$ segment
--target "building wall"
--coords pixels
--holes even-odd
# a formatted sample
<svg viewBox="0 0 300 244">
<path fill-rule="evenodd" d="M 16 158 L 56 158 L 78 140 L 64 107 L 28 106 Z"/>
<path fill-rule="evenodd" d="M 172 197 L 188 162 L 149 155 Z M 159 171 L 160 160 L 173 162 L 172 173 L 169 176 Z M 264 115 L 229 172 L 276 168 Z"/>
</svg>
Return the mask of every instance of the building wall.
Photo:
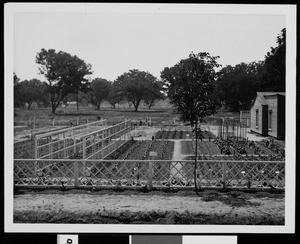
<svg viewBox="0 0 300 244">
<path fill-rule="evenodd" d="M 268 131 L 268 135 L 272 136 L 277 138 L 278 132 L 278 97 L 276 96 L 269 96 L 271 97 L 266 97 L 266 100 L 268 104 L 268 118 L 267 123 Z M 272 111 L 271 127 L 269 124 L 270 115 L 270 111 Z"/>
<path fill-rule="evenodd" d="M 259 95 L 256 100 L 251 110 L 251 130 L 260 134 L 264 136 L 271 136 L 280 139 L 285 139 L 285 96 L 281 95 L 273 95 L 266 95 L 263 100 Z M 256 110 L 258 110 L 258 124 L 256 127 Z M 270 113 L 271 110 L 271 115 Z"/>
<path fill-rule="evenodd" d="M 259 133 L 259 134 L 263 134 L 263 122 L 262 118 L 263 112 L 263 108 L 260 100 L 258 99 L 256 99 L 256 100 L 251 110 L 250 109 L 251 117 L 251 131 L 253 131 Z M 258 121 L 256 121 L 256 112 L 258 109 Z"/>
</svg>

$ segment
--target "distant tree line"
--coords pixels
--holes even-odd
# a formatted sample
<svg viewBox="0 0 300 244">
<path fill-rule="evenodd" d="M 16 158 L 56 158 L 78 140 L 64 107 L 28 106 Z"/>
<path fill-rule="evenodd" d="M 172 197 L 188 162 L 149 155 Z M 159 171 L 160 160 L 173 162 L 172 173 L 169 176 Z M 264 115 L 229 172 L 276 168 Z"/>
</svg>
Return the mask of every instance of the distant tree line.
<svg viewBox="0 0 300 244">
<path fill-rule="evenodd" d="M 285 65 L 286 43 L 286 32 L 285 28 L 281 32 L 281 34 L 277 36 L 277 45 L 275 48 L 271 47 L 271 50 L 265 55 L 265 59 L 263 61 L 247 63 L 241 63 L 235 66 L 226 66 L 221 69 L 215 85 L 216 95 L 219 100 L 229 109 L 233 111 L 237 111 L 250 108 L 251 103 L 255 98 L 256 92 L 260 91 L 277 92 L 285 92 L 285 79 L 286 69 Z"/>
<path fill-rule="evenodd" d="M 217 72 L 213 69 L 221 66 L 215 62 L 217 57 L 212 57 L 207 53 L 191 54 L 188 59 L 182 60 L 173 67 L 164 69 L 161 73 L 160 80 L 148 72 L 133 69 L 120 75 L 113 82 L 99 77 L 91 80 L 92 66 L 75 55 L 60 51 L 42 49 L 36 56 L 36 62 L 39 66 L 39 73 L 46 78 L 46 82 L 42 82 L 36 79 L 21 81 L 14 73 L 14 102 L 15 108 L 26 105 L 29 110 L 34 102 L 51 107 L 54 115 L 59 105 L 63 104 L 67 107 L 69 101 L 75 101 L 77 105 L 84 102 L 94 105 L 97 110 L 101 110 L 101 104 L 105 101 L 109 102 L 113 108 L 122 102 L 127 102 L 129 107 L 133 107 L 136 112 L 142 103 L 150 109 L 155 105 L 155 101 L 165 99 L 167 94 L 173 104 L 178 102 L 179 97 L 183 95 L 192 100 L 200 94 L 203 99 L 201 103 L 192 108 L 207 110 L 208 102 L 213 108 L 213 112 L 220 104 L 233 111 L 238 111 L 242 109 L 249 109 L 257 91 L 272 91 L 281 92 L 285 91 L 285 65 L 286 39 L 285 28 L 277 37 L 277 46 L 271 48 L 262 61 L 248 63 L 241 63 L 235 66 L 225 66 Z M 185 82 L 186 87 L 191 82 L 192 86 L 184 93 L 180 90 L 176 91 L 173 85 L 181 82 Z M 211 75 L 212 70 L 214 70 L 213 80 L 204 85 L 198 84 L 202 79 Z M 203 64 L 210 64 L 213 68 L 205 69 Z M 188 103 L 186 109 L 190 109 Z"/>
<path fill-rule="evenodd" d="M 36 79 L 20 81 L 16 74 L 14 74 L 14 102 L 15 108 L 26 105 L 29 110 L 34 102 L 41 103 L 45 106 L 51 106 L 54 115 L 59 105 L 64 104 L 66 107 L 70 101 L 76 101 L 77 107 L 79 103 L 85 101 L 95 106 L 95 109 L 100 110 L 101 104 L 105 101 L 109 102 L 114 109 L 121 101 L 126 101 L 130 107 L 133 105 L 135 111 L 137 111 L 142 101 L 150 110 L 157 100 L 165 99 L 163 83 L 148 72 L 140 71 L 136 69 L 121 74 L 114 82 L 101 78 L 90 79 L 89 77 L 92 73 L 91 65 L 86 63 L 78 57 L 61 51 L 57 52 L 53 49 L 47 50 L 43 49 L 36 55 L 36 62 L 39 66 L 39 73 L 45 76 L 47 82 L 42 82 Z"/>
</svg>

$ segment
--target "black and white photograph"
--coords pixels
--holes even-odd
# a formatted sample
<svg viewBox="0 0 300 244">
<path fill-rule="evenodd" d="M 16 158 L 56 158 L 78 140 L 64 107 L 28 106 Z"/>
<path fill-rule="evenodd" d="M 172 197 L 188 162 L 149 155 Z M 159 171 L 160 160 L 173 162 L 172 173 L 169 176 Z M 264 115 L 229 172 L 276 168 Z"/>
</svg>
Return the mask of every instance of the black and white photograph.
<svg viewBox="0 0 300 244">
<path fill-rule="evenodd" d="M 184 233 L 293 233 L 295 229 L 296 48 L 296 7 L 292 5 L 201 4 L 65 3 L 11 3 L 5 5 L 5 111 L 5 230 L 9 232 L 53 232 Z"/>
</svg>

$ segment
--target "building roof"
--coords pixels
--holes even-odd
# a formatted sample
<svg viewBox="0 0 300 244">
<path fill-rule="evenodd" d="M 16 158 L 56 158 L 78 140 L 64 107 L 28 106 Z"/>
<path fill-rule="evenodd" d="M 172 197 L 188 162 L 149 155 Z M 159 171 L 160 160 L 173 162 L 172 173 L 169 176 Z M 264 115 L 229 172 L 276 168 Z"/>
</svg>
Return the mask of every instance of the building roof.
<svg viewBox="0 0 300 244">
<path fill-rule="evenodd" d="M 269 96 L 280 95 L 285 96 L 285 92 L 257 92 L 257 95 L 260 95 L 266 97 L 264 96 Z"/>
<path fill-rule="evenodd" d="M 255 101 L 259 101 L 262 105 L 268 105 L 268 104 L 265 98 L 271 96 L 276 96 L 278 95 L 285 96 L 285 92 L 257 92 L 257 93 L 256 97 L 251 106 L 252 108 L 253 106 L 255 102 Z"/>
</svg>

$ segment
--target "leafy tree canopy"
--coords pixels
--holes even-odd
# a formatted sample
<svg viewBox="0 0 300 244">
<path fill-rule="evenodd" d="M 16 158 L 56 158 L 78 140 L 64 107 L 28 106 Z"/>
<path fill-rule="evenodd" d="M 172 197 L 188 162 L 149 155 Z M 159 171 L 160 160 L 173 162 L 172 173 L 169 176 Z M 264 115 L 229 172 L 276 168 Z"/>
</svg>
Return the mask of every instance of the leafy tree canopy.
<svg viewBox="0 0 300 244">
<path fill-rule="evenodd" d="M 157 87 L 157 86 L 153 84 L 156 84 L 158 79 L 148 72 L 142 71 L 140 71 L 136 69 L 132 70 L 129 70 L 129 72 L 126 72 L 118 77 L 114 83 L 118 88 L 118 90 L 123 92 L 124 96 L 127 100 L 127 101 L 132 103 L 135 109 L 135 111 L 137 111 L 141 101 L 144 99 L 146 99 L 148 94 L 150 93 L 154 95 L 155 93 L 153 89 Z"/>
<path fill-rule="evenodd" d="M 13 72 L 14 85 L 14 89 L 13 87 L 14 93 L 14 105 L 15 107 L 19 107 L 20 106 L 22 102 L 21 100 L 20 85 L 20 80 L 16 74 L 14 73 Z"/>
<path fill-rule="evenodd" d="M 30 109 L 33 102 L 44 102 L 45 97 L 47 97 L 46 93 L 46 86 L 44 83 L 37 79 L 32 79 L 30 80 L 25 80 L 20 83 L 20 92 L 21 96 L 20 98 L 23 103 L 27 103 L 28 107 L 28 109 Z"/>
<path fill-rule="evenodd" d="M 161 77 L 168 89 L 168 96 L 171 102 L 175 107 L 181 118 L 185 122 L 189 122 L 191 126 L 197 125 L 197 123 L 203 121 L 204 118 L 215 113 L 218 106 L 218 103 L 214 96 L 214 85 L 217 75 L 215 69 L 220 66 L 217 62 L 217 57 L 210 56 L 210 54 L 203 51 L 202 53 L 196 54 L 191 53 L 187 59 L 184 59 L 172 67 L 166 67 L 161 73 Z"/>
<path fill-rule="evenodd" d="M 281 34 L 277 36 L 277 47 L 271 47 L 271 51 L 266 54 L 264 62 L 264 67 L 262 77 L 261 91 L 266 91 L 285 92 L 285 85 L 286 63 L 286 30 L 285 28 L 281 30 Z"/>
<path fill-rule="evenodd" d="M 91 65 L 87 64 L 82 60 L 76 56 L 72 56 L 71 54 L 61 51 L 57 52 L 53 49 L 46 50 L 42 49 L 36 56 L 36 63 L 39 64 L 39 70 L 40 74 L 44 75 L 47 81 L 47 88 L 50 95 L 50 99 L 52 107 L 52 111 L 54 115 L 57 108 L 64 97 L 70 93 L 76 93 L 79 91 L 85 91 L 88 89 L 89 85 L 88 79 L 85 77 L 92 74 Z"/>
<path fill-rule="evenodd" d="M 216 95 L 220 101 L 224 103 L 233 111 L 238 111 L 242 109 L 248 109 L 251 104 L 252 100 L 255 98 L 256 92 L 259 86 L 259 76 L 258 72 L 262 64 L 253 62 L 249 64 L 243 63 L 239 64 L 235 66 L 227 66 L 221 69 L 219 73 L 219 77 L 216 83 Z"/>
<path fill-rule="evenodd" d="M 95 78 L 91 83 L 91 89 L 90 93 L 89 100 L 94 106 L 95 104 L 96 109 L 99 110 L 102 102 L 108 99 L 108 96 L 112 86 L 112 83 L 105 79 L 99 78 Z"/>
<path fill-rule="evenodd" d="M 107 101 L 111 104 L 113 108 L 116 108 L 116 104 L 119 104 L 124 98 L 124 92 L 118 89 L 117 85 L 115 84 L 117 83 L 113 83 L 111 87 L 111 89 L 108 95 Z"/>
</svg>

